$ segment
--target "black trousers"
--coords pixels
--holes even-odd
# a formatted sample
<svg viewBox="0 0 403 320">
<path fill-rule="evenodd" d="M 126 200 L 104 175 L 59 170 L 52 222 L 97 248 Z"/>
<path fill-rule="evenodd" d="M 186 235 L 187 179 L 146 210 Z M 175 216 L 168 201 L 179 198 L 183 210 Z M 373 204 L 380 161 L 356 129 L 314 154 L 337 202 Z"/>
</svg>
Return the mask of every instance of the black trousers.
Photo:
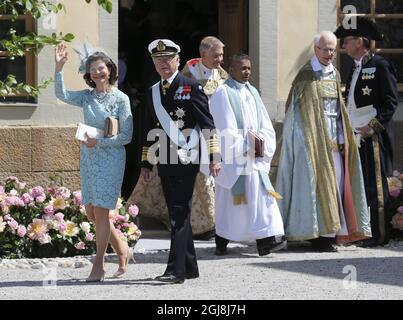
<svg viewBox="0 0 403 320">
<path fill-rule="evenodd" d="M 196 176 L 196 174 L 181 176 L 160 176 L 164 195 L 167 205 L 170 219 L 171 229 L 171 240 L 168 263 L 165 274 L 172 274 L 181 279 L 189 277 L 195 277 L 199 275 L 196 255 L 190 221 L 191 204 Z"/>
<path fill-rule="evenodd" d="M 385 163 L 383 146 L 380 144 L 381 175 L 382 177 L 383 201 L 384 211 L 384 220 L 381 225 L 380 220 L 378 206 L 379 206 L 377 185 L 375 169 L 374 152 L 372 143 L 372 139 L 367 139 L 361 143 L 361 148 L 359 149 L 362 167 L 365 188 L 367 201 L 370 211 L 372 238 L 380 244 L 384 244 L 388 242 L 390 238 L 391 228 L 391 216 L 388 209 L 389 199 L 389 195 L 387 179 L 387 175 L 385 169 Z M 380 229 L 382 229 L 385 237 L 381 240 L 380 233 L 381 235 Z"/>
</svg>

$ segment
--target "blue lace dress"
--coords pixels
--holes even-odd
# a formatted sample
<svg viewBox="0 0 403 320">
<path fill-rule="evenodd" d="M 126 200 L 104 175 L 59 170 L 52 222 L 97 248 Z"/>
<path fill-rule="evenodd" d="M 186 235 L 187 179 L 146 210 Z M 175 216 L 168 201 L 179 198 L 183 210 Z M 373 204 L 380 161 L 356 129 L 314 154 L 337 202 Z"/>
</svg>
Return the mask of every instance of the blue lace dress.
<svg viewBox="0 0 403 320">
<path fill-rule="evenodd" d="M 88 125 L 103 130 L 106 117 L 111 116 L 115 117 L 119 119 L 119 134 L 110 138 L 99 138 L 95 148 L 88 148 L 82 143 L 80 147 L 80 173 L 83 204 L 87 205 L 91 204 L 98 207 L 114 209 L 121 190 L 125 166 L 125 159 L 126 157 L 124 145 L 131 141 L 133 130 L 133 126 L 129 97 L 115 87 L 111 91 L 101 98 L 95 95 L 94 90 L 71 91 L 67 91 L 64 86 L 63 73 L 59 72 L 55 74 L 55 95 L 61 100 L 69 104 L 77 106 L 82 108 L 84 113 L 84 122 Z"/>
</svg>

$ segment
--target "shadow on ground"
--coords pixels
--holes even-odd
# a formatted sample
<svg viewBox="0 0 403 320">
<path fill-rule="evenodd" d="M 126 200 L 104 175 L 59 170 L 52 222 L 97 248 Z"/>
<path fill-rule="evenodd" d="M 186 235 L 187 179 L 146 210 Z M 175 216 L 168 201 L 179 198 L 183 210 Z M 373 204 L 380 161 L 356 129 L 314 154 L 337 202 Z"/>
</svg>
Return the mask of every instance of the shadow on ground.
<svg viewBox="0 0 403 320">
<path fill-rule="evenodd" d="M 337 279 L 342 280 L 352 276 L 356 273 L 358 282 L 396 286 L 403 287 L 402 267 L 403 265 L 403 257 L 376 257 L 354 258 L 343 258 L 337 257 L 337 253 L 333 253 L 334 259 L 283 261 L 269 261 L 262 263 L 251 263 L 250 265 L 260 268 L 268 268 L 297 273 L 310 274 L 308 275 Z"/>
</svg>

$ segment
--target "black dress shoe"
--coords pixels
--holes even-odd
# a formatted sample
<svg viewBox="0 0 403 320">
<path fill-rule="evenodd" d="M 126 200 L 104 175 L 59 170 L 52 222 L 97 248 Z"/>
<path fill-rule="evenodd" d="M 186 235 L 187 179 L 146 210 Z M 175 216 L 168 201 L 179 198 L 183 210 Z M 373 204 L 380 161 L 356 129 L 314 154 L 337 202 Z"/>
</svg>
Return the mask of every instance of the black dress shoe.
<svg viewBox="0 0 403 320">
<path fill-rule="evenodd" d="M 257 248 L 258 250 L 258 254 L 259 256 L 263 256 L 267 255 L 271 253 L 270 249 L 266 248 L 259 247 Z"/>
<path fill-rule="evenodd" d="M 334 244 L 334 238 L 320 237 L 318 238 L 309 240 L 312 244 L 312 248 L 317 251 L 320 252 L 338 252 L 338 250 L 336 246 Z"/>
<path fill-rule="evenodd" d="M 172 274 L 165 274 L 165 273 L 161 275 L 154 278 L 154 280 L 160 281 L 164 281 L 162 280 L 168 278 L 172 276 Z"/>
<path fill-rule="evenodd" d="M 375 247 L 383 245 L 381 244 L 375 239 L 366 239 L 357 242 L 354 244 L 358 247 L 369 248 Z"/>
<path fill-rule="evenodd" d="M 277 240 L 275 236 L 271 236 L 273 237 L 269 237 L 262 239 L 258 239 L 256 242 L 259 256 L 263 256 L 282 249 L 286 248 L 287 244 L 287 242 L 285 236 L 283 236 Z"/>
<path fill-rule="evenodd" d="M 329 244 L 329 245 L 322 247 L 317 250 L 320 252 L 338 252 L 338 248 L 333 244 Z"/>
<path fill-rule="evenodd" d="M 188 274 L 190 275 L 186 275 L 186 279 L 194 279 L 199 277 L 199 274 Z"/>
<path fill-rule="evenodd" d="M 220 256 L 227 255 L 228 253 L 227 248 L 216 248 L 215 251 L 215 255 Z"/>
<path fill-rule="evenodd" d="M 166 283 L 175 284 L 180 284 L 184 283 L 185 279 L 176 277 L 175 275 L 169 275 L 165 277 L 159 279 L 159 281 Z"/>
</svg>

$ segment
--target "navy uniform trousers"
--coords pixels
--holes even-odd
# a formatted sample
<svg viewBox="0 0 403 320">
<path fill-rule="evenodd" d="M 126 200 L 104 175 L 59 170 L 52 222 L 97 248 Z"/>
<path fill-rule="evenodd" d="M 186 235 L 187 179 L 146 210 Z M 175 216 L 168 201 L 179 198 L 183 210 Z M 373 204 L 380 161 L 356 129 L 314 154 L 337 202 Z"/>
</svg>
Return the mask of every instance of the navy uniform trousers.
<svg viewBox="0 0 403 320">
<path fill-rule="evenodd" d="M 198 277 L 199 273 L 196 256 L 190 220 L 191 204 L 196 175 L 190 174 L 191 175 L 171 176 L 160 176 L 164 195 L 168 208 L 171 227 L 171 240 L 169 256 L 167 267 L 164 274 L 172 274 L 181 279 L 192 278 Z"/>
</svg>

